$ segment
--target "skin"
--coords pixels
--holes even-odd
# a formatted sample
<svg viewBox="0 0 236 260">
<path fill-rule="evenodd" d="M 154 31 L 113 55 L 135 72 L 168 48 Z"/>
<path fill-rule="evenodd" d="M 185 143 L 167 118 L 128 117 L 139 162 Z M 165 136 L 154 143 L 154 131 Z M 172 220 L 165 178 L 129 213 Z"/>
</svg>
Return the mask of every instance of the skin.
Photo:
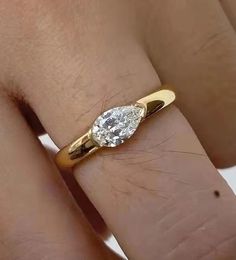
<svg viewBox="0 0 236 260">
<path fill-rule="evenodd" d="M 0 154 L 1 177 L 0 182 L 0 259 L 120 259 L 105 247 L 81 212 L 76 187 L 66 181 L 75 198 L 69 192 L 53 162 L 37 140 L 36 133 L 43 132 L 36 119 L 30 118 L 27 123 L 25 117 L 33 111 L 45 130 L 60 148 L 84 133 L 100 113 L 108 108 L 131 103 L 159 88 L 161 83 L 172 82 L 178 98 L 176 104 L 147 120 L 127 143 L 115 149 L 105 149 L 74 168 L 74 176 L 119 242 L 129 259 L 236 259 L 236 213 L 235 196 L 215 168 L 235 165 L 236 151 L 235 135 L 236 129 L 235 111 L 236 107 L 236 36 L 235 32 L 236 16 L 235 2 L 227 0 L 223 1 L 202 0 L 156 1 L 127 0 L 79 1 L 49 0 L 25 1 L 13 0 L 0 2 L 0 107 L 0 141 L 1 145 Z M 22 104 L 27 104 L 28 112 L 22 111 Z"/>
</svg>

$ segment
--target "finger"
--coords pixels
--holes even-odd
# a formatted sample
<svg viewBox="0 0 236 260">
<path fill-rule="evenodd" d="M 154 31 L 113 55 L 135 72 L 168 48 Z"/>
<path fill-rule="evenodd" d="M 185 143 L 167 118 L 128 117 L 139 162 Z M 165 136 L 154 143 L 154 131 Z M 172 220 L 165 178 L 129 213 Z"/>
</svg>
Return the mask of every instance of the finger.
<svg viewBox="0 0 236 260">
<path fill-rule="evenodd" d="M 86 218 L 92 226 L 97 233 L 99 235 L 100 235 L 103 240 L 107 239 L 111 234 L 103 220 L 101 216 L 96 209 L 87 196 L 81 188 L 78 183 L 75 179 L 72 173 L 72 170 L 68 169 L 69 170 L 63 170 L 60 172 L 68 188 L 73 196 L 73 197 L 79 206 L 79 207 L 83 212 L 85 214 Z M 52 159 L 52 161 L 55 157 L 56 152 L 58 149 L 53 150 L 51 146 L 49 148 L 48 143 L 50 139 L 45 135 L 40 137 L 41 142 L 44 144 L 46 149 L 48 153 Z"/>
<path fill-rule="evenodd" d="M 236 210 L 234 196 L 208 159 L 188 123 L 176 109 L 172 108 L 155 118 L 150 119 L 128 143 L 115 150 L 107 150 L 90 158 L 79 165 L 75 171 L 77 179 L 97 208 L 118 240 L 123 249 L 131 259 L 186 259 L 191 255 L 192 259 L 212 259 L 225 258 L 236 255 L 235 246 L 235 232 L 236 228 L 234 221 Z"/>
<path fill-rule="evenodd" d="M 174 2 L 169 1 L 156 1 L 152 9 L 152 14 L 149 14 L 150 19 L 148 33 L 148 39 L 151 58 L 162 80 L 175 83 L 178 98 L 177 103 L 190 122 L 215 165 L 219 167 L 224 167 L 235 164 L 236 143 L 234 142 L 236 129 L 235 117 L 236 101 L 236 93 L 235 89 L 236 75 L 236 36 L 218 1 L 195 0 Z"/>
<path fill-rule="evenodd" d="M 236 2 L 233 0 L 220 0 L 220 2 L 227 16 L 231 23 L 235 30 L 236 28 Z"/>
<path fill-rule="evenodd" d="M 0 174 L 0 207 L 1 211 L 0 224 L 0 258 L 3 259 L 66 259 L 118 259 L 110 253 L 95 236 L 77 208 L 59 176 L 55 168 L 40 146 L 22 118 L 18 110 L 12 102 L 7 98 L 1 96 L 0 101 L 1 107 L 0 116 L 1 120 L 0 131 L 0 140 L 1 144 L 0 155 L 0 163 L 1 167 Z"/>
<path fill-rule="evenodd" d="M 176 110 L 159 116 L 156 122 L 152 119 L 144 125 L 129 144 L 113 151 L 107 151 L 99 155 L 90 158 L 78 167 L 76 177 L 100 212 L 130 258 L 139 259 L 152 259 L 168 257 L 175 259 L 185 259 L 190 253 L 197 259 L 204 255 L 210 256 L 216 254 L 217 258 L 235 254 L 234 247 L 234 239 L 227 242 L 228 238 L 233 238 L 235 230 L 234 223 L 234 198 L 207 158 L 188 124 Z M 224 221 L 227 225 L 219 231 L 219 226 Z M 215 193 L 220 194 L 220 198 L 216 197 Z M 217 253 L 211 248 L 217 248 Z M 194 250 L 192 244 L 196 245 Z"/>
<path fill-rule="evenodd" d="M 107 239 L 111 234 L 98 211 L 97 210 L 91 202 L 74 177 L 71 170 L 66 172 L 63 172 L 63 177 L 66 183 L 77 203 L 94 229 L 103 239 Z"/>
</svg>

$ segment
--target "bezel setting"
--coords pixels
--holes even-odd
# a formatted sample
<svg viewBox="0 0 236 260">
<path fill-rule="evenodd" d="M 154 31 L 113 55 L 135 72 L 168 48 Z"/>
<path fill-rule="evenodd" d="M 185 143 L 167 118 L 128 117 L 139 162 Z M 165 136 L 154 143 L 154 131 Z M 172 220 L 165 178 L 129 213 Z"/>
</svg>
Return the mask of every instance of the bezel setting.
<svg viewBox="0 0 236 260">
<path fill-rule="evenodd" d="M 122 106 L 113 108 L 106 111 L 101 114 L 94 122 L 91 129 L 91 136 L 94 141 L 101 147 L 105 146 L 106 147 L 115 147 L 123 143 L 133 135 L 137 129 L 142 120 L 145 116 L 145 108 L 140 105 L 130 105 L 126 106 Z"/>
</svg>

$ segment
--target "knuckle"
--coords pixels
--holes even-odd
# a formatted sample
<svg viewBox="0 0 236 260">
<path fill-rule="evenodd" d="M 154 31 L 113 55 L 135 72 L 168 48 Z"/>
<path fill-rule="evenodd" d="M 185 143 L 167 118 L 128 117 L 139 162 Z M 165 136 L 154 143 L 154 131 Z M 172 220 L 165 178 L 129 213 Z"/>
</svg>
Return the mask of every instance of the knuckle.
<svg viewBox="0 0 236 260">
<path fill-rule="evenodd" d="M 231 38 L 232 33 L 230 32 L 231 28 L 223 28 L 216 31 L 212 31 L 208 33 L 205 33 L 202 38 L 198 41 L 195 42 L 195 48 L 193 48 L 193 54 L 196 55 L 200 55 L 204 54 L 209 55 L 214 55 L 214 57 L 218 59 L 218 56 L 224 53 L 226 54 L 227 50 L 230 50 L 230 45 L 232 48 L 231 41 L 232 43 Z M 211 51 L 214 50 L 216 51 Z"/>
</svg>

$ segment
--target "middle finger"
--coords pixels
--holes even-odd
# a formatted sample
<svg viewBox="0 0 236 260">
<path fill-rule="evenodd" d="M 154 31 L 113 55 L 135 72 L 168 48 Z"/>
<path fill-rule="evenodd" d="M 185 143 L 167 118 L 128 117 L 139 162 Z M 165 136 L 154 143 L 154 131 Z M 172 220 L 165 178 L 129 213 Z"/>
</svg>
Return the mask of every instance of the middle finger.
<svg viewBox="0 0 236 260">
<path fill-rule="evenodd" d="M 178 98 L 178 104 L 196 132 L 208 154 L 216 166 L 221 168 L 235 164 L 236 141 L 234 141 L 236 129 L 235 113 L 236 107 L 236 92 L 235 88 L 236 76 L 236 35 L 221 6 L 218 1 L 206 0 L 173 1 L 169 0 L 165 1 L 153 1 L 153 6 L 149 15 L 150 18 L 147 33 L 150 55 L 157 71 L 162 80 L 172 82 L 176 85 L 176 89 Z"/>
</svg>

